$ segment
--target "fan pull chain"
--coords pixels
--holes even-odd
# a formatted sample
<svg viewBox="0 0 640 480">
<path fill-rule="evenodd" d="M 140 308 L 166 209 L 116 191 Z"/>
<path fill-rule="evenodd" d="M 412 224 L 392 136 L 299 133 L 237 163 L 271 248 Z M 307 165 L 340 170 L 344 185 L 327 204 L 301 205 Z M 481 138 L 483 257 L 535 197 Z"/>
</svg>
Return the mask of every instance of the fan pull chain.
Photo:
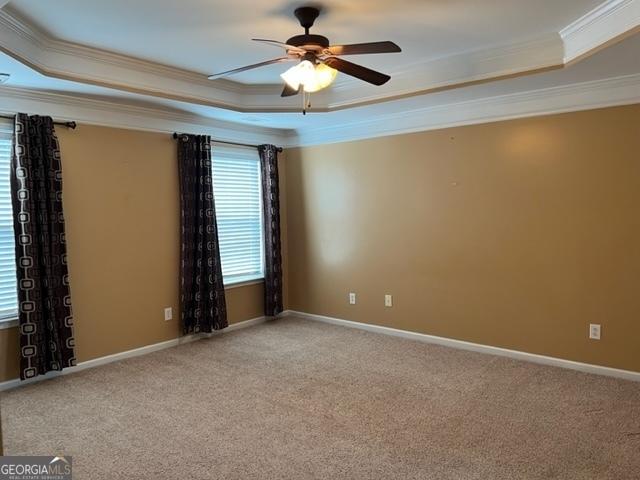
<svg viewBox="0 0 640 480">
<path fill-rule="evenodd" d="M 303 90 L 302 93 L 303 106 L 302 111 L 303 115 L 306 115 L 306 111 L 311 108 L 311 93 L 308 93 Z"/>
</svg>

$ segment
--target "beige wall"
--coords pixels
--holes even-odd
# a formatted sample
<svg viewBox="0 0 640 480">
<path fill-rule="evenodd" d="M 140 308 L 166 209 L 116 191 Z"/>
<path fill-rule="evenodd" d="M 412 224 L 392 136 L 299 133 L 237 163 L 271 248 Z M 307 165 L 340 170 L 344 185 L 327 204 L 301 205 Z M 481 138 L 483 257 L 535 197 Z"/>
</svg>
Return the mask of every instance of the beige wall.
<svg viewBox="0 0 640 480">
<path fill-rule="evenodd" d="M 72 299 L 76 326 L 75 330 L 78 360 L 83 361 L 175 338 L 180 335 L 178 290 L 179 248 L 179 199 L 175 142 L 170 135 L 81 125 L 74 131 L 58 128 L 63 161 L 64 199 Z M 263 315 L 263 284 L 227 289 L 228 316 L 230 324 Z M 0 330 L 0 381 L 16 378 L 19 374 L 18 335 L 15 329 Z M 165 323 L 163 316 L 164 307 L 174 307 L 174 319 Z M 286 235 L 286 217 L 283 221 L 283 231 Z"/>
<path fill-rule="evenodd" d="M 280 162 L 283 244 L 285 271 L 285 305 L 293 309 L 604 365 L 640 371 L 640 297 L 635 290 L 640 281 L 640 161 L 640 105 L 467 127 L 293 150 Z M 79 361 L 86 360 L 170 339 L 179 336 L 177 283 L 179 230 L 177 171 L 174 142 L 168 135 L 81 125 L 76 131 L 59 130 L 64 166 L 64 200 Z M 231 323 L 262 315 L 262 284 L 226 290 Z M 18 377 L 17 329 L 0 330 L 0 381 Z M 602 323 L 604 336 L 599 343 L 587 339 L 588 323 Z M 163 322 L 163 307 L 174 307 L 174 321 Z M 384 293 L 394 294 L 394 307 L 383 308 Z M 358 293 L 358 305 L 348 306 L 347 292 Z"/>
<path fill-rule="evenodd" d="M 640 152 L 640 105 L 465 127 L 287 151 L 289 246 L 289 305 L 291 309 L 608 366 L 640 371 Z M 603 324 L 602 340 L 598 342 L 587 339 L 589 322 Z M 393 294 L 394 307 L 383 307 L 384 293 Z M 348 306 L 347 293 L 357 292 L 358 305 Z"/>
<path fill-rule="evenodd" d="M 12 328 L 10 329 L 0 330 L 0 381 L 3 381 L 19 377 L 19 342 L 18 333 L 16 328 Z"/>
</svg>

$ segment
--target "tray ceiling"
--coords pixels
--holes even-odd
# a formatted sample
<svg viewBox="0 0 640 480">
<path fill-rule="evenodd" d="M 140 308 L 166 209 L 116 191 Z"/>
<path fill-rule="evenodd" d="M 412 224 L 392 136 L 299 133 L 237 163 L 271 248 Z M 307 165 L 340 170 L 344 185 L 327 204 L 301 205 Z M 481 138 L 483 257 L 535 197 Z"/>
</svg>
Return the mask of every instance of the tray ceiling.
<svg viewBox="0 0 640 480">
<path fill-rule="evenodd" d="M 326 7 L 314 30 L 342 43 L 389 39 L 403 46 L 403 54 L 351 57 L 356 61 L 394 75 L 390 83 L 376 88 L 340 74 L 333 86 L 312 96 L 312 114 L 302 117 L 298 98 L 281 99 L 281 84 L 274 82 L 283 67 L 254 71 L 230 80 L 207 81 L 208 73 L 276 56 L 279 50 L 249 41 L 254 35 L 284 40 L 300 31 L 290 13 L 299 3 L 238 0 L 232 3 L 213 0 L 154 1 L 26 0 L 0 1 L 0 63 L 0 71 L 11 73 L 10 81 L 0 90 L 3 111 L 30 111 L 87 122 L 156 130 L 213 131 L 234 141 L 252 135 L 259 141 L 272 138 L 285 145 L 321 143 L 537 114 L 640 102 L 640 34 L 640 0 L 539 0 L 434 0 L 325 2 Z"/>
<path fill-rule="evenodd" d="M 283 41 L 302 32 L 292 12 L 300 2 L 261 0 L 119 0 L 99 1 L 77 0 L 12 0 L 11 8 L 35 26 L 56 38 L 204 74 L 225 70 L 275 57 L 279 53 L 277 49 L 253 43 L 250 38 L 271 38 Z M 333 43 L 354 43 L 384 39 L 393 40 L 403 48 L 403 55 L 369 56 L 361 60 L 374 68 L 391 71 L 401 70 L 414 63 L 475 50 L 518 43 L 557 32 L 598 5 L 601 0 L 436 0 L 356 0 L 342 1 L 324 1 L 324 11 L 311 31 L 330 37 Z M 278 73 L 285 67 L 277 66 L 242 74 L 232 79 L 250 84 L 279 83 Z"/>
<path fill-rule="evenodd" d="M 205 74 L 279 55 L 279 50 L 249 41 L 250 36 L 285 38 L 301 31 L 289 14 L 297 4 L 249 0 L 224 1 L 200 0 L 95 1 L 79 0 L 58 0 L 54 3 L 35 0 L 14 0 L 0 9 L 0 49 L 44 76 L 150 96 L 242 112 L 292 112 L 300 110 L 299 98 L 280 99 L 280 85 L 272 83 L 283 66 L 248 72 L 233 80 L 207 81 Z M 404 48 L 402 54 L 351 57 L 356 61 L 391 74 L 393 79 L 382 87 L 372 86 L 341 74 L 332 86 L 313 96 L 313 108 L 320 113 L 401 99 L 450 88 L 564 67 L 619 39 L 640 26 L 640 0 L 562 0 L 484 0 L 407 0 L 400 2 L 353 0 L 346 2 L 328 1 L 317 25 L 318 31 L 345 43 L 384 39 L 394 40 Z"/>
</svg>

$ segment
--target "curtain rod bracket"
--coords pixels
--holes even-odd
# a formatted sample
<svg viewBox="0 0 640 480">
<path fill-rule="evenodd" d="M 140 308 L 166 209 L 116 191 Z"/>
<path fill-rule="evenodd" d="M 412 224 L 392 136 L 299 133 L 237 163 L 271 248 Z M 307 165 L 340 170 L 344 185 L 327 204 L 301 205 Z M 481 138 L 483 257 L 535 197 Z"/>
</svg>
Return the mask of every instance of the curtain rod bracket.
<svg viewBox="0 0 640 480">
<path fill-rule="evenodd" d="M 216 140 L 212 139 L 213 144 L 214 143 L 221 143 L 225 144 L 241 146 L 253 148 L 257 148 L 258 146 L 259 145 L 254 145 L 228 141 Z M 174 132 L 172 136 L 175 140 L 187 134 Z M 283 152 L 283 148 L 281 147 L 277 147 L 278 154 Z"/>
</svg>

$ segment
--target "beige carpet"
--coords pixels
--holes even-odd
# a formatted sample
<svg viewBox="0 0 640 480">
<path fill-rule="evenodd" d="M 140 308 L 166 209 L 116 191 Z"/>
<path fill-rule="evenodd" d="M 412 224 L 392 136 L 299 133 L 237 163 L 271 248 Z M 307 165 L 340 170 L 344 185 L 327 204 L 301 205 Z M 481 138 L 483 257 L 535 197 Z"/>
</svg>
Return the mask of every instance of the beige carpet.
<svg viewBox="0 0 640 480">
<path fill-rule="evenodd" d="M 380 479 L 576 479 L 640 479 L 640 384 L 509 360 L 303 320 L 289 318 L 9 391 L 1 396 L 6 454 L 73 454 L 76 479 Z"/>
</svg>

